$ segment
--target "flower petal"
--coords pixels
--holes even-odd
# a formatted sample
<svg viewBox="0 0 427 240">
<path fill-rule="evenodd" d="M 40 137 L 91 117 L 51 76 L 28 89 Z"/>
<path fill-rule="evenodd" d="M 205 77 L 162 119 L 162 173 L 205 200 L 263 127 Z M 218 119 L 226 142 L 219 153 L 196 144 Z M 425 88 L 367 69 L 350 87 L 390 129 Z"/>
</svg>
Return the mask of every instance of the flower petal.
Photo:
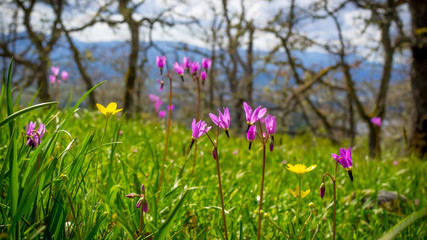
<svg viewBox="0 0 427 240">
<path fill-rule="evenodd" d="M 117 108 L 117 103 L 113 102 L 111 102 L 107 107 L 106 109 L 108 113 L 113 113 Z"/>
<path fill-rule="evenodd" d="M 219 120 L 217 116 L 211 113 L 209 113 L 209 115 L 212 121 L 217 125 L 218 125 Z"/>
<path fill-rule="evenodd" d="M 97 107 L 100 112 L 106 116 L 107 116 L 107 110 L 104 106 L 100 104 L 96 104 Z"/>
</svg>

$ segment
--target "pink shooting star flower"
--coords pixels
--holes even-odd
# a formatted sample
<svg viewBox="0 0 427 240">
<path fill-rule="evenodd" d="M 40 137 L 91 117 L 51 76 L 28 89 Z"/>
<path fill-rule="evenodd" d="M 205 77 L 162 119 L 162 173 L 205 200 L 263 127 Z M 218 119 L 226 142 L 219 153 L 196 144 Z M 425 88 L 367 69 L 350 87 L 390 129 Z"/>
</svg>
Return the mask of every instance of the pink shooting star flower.
<svg viewBox="0 0 427 240">
<path fill-rule="evenodd" d="M 175 61 L 174 66 L 173 64 L 175 70 L 178 75 L 180 75 L 182 82 L 184 81 L 184 73 L 185 69 L 183 64 L 180 64 L 176 62 Z"/>
<path fill-rule="evenodd" d="M 256 134 L 256 127 L 255 125 L 251 125 L 248 130 L 247 133 L 247 139 L 249 142 L 249 151 L 251 148 L 252 142 L 254 141 Z"/>
<path fill-rule="evenodd" d="M 29 121 L 31 122 L 26 125 L 26 136 L 28 139 L 26 145 L 31 146 L 29 147 L 34 148 L 38 147 L 39 144 L 41 144 L 41 140 L 45 132 L 45 125 L 41 123 L 40 123 L 39 127 L 37 131 L 35 130 L 36 124 L 36 122 Z"/>
<path fill-rule="evenodd" d="M 54 75 L 49 75 L 50 82 L 53 84 L 56 82 L 56 76 Z"/>
<path fill-rule="evenodd" d="M 162 105 L 162 99 L 161 101 L 160 99 L 156 101 L 154 105 L 156 111 L 159 111 L 160 106 Z"/>
<path fill-rule="evenodd" d="M 252 108 L 245 102 L 242 104 L 244 105 L 244 109 L 248 126 L 247 132 L 249 129 L 249 127 L 256 123 L 259 120 L 266 114 L 267 110 L 266 108 L 262 108 L 261 110 L 261 106 L 260 106 L 253 111 L 252 112 Z"/>
<path fill-rule="evenodd" d="M 382 123 L 382 119 L 379 117 L 374 117 L 370 119 L 370 122 L 376 126 L 379 127 L 381 127 Z"/>
<path fill-rule="evenodd" d="M 63 72 L 62 70 L 61 75 L 62 80 L 66 81 L 68 78 L 68 72 L 64 71 Z"/>
<path fill-rule="evenodd" d="M 353 181 L 352 169 L 353 163 L 351 155 L 351 148 L 349 147 L 347 151 L 345 148 L 340 148 L 339 153 L 340 151 L 340 155 L 339 156 L 335 154 L 331 154 L 334 159 L 341 165 L 344 167 L 344 168 L 348 173 L 351 181 Z"/>
<path fill-rule="evenodd" d="M 209 115 L 212 121 L 218 126 L 224 130 L 228 138 L 229 138 L 229 134 L 228 132 L 231 120 L 230 115 L 230 113 L 228 107 L 227 108 L 223 108 L 224 113 L 223 115 L 219 109 L 218 110 L 219 115 L 217 116 L 211 113 L 209 113 Z"/>
<path fill-rule="evenodd" d="M 204 72 L 201 72 L 202 85 L 203 83 L 203 86 L 205 81 L 207 74 L 206 76 L 206 72 L 202 71 Z"/>
<path fill-rule="evenodd" d="M 149 94 L 149 98 L 151 102 L 155 102 L 159 101 L 159 97 L 155 95 L 151 94 Z"/>
<path fill-rule="evenodd" d="M 164 81 L 162 81 L 158 79 L 156 80 L 160 85 L 160 91 L 162 91 L 164 87 Z"/>
<path fill-rule="evenodd" d="M 192 126 L 192 141 L 190 145 L 190 150 L 195 141 L 196 141 L 202 136 L 206 133 L 211 129 L 211 126 L 207 127 L 207 125 L 205 121 L 199 120 L 200 121 L 196 123 L 196 119 L 193 119 Z"/>
<path fill-rule="evenodd" d="M 183 60 L 183 65 L 185 69 L 190 69 L 191 63 L 189 59 L 190 58 L 184 57 Z"/>
<path fill-rule="evenodd" d="M 51 66 L 51 70 L 53 75 L 56 76 L 58 76 L 59 72 L 59 67 L 55 66 Z"/>
<path fill-rule="evenodd" d="M 161 75 L 162 75 L 162 71 L 163 69 L 166 64 L 166 57 L 164 56 L 156 56 L 156 62 L 158 67 L 159 67 Z"/>
<path fill-rule="evenodd" d="M 202 67 L 206 70 L 210 68 L 211 64 L 211 59 L 209 59 L 203 58 L 202 61 Z"/>
<path fill-rule="evenodd" d="M 145 213 L 149 212 L 148 211 L 148 203 L 145 194 L 145 188 L 144 184 L 142 184 L 141 189 L 141 194 L 131 193 L 127 195 L 126 196 L 126 197 L 131 198 L 139 197 L 140 198 L 137 203 L 136 206 L 136 208 L 139 208 L 142 204 L 142 208 Z"/>
<path fill-rule="evenodd" d="M 270 147 L 270 151 L 273 151 L 274 145 L 274 135 L 276 131 L 276 123 L 275 116 L 267 115 L 267 117 L 265 119 L 265 124 L 267 132 L 271 137 Z"/>
<path fill-rule="evenodd" d="M 165 116 L 166 112 L 164 111 L 159 111 L 159 117 L 162 118 Z"/>
<path fill-rule="evenodd" d="M 192 64 L 191 62 L 191 67 L 190 69 L 191 73 L 193 76 L 196 75 L 199 69 L 200 64 L 198 63 L 200 62 L 193 62 Z"/>
<path fill-rule="evenodd" d="M 173 103 L 172 105 L 168 105 L 167 107 L 168 111 L 170 110 L 172 112 L 174 108 L 174 107 Z"/>
</svg>

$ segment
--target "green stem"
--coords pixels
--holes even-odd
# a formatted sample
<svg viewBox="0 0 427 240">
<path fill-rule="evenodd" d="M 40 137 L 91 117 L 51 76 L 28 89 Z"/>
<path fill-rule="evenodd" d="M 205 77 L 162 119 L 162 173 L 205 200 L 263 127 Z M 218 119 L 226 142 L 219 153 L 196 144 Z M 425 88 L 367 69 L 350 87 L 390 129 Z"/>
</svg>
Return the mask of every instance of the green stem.
<svg viewBox="0 0 427 240">
<path fill-rule="evenodd" d="M 167 151 L 168 146 L 169 136 L 171 121 L 171 116 L 172 108 L 171 110 L 172 102 L 172 81 L 173 73 L 170 77 L 169 75 L 170 88 L 169 95 L 169 108 L 168 113 L 169 111 L 168 118 L 168 123 L 166 135 L 165 144 L 162 163 L 161 172 L 158 189 L 157 202 L 158 203 L 160 198 L 161 188 L 164 172 L 164 168 Z"/>
<path fill-rule="evenodd" d="M 141 207 L 140 223 L 139 225 L 140 233 L 140 237 L 141 235 L 144 236 L 143 233 L 143 225 L 144 213 L 144 209 L 143 211 L 144 207 L 142 206 Z"/>
<path fill-rule="evenodd" d="M 261 222 L 262 214 L 261 214 L 263 198 L 263 192 L 264 180 L 265 166 L 265 162 L 266 146 L 264 142 L 263 143 L 263 166 L 262 171 L 261 188 L 260 198 L 259 209 L 258 227 L 257 235 L 257 239 L 259 240 L 260 239 L 261 231 Z M 262 127 L 261 130 L 262 132 Z"/>
<path fill-rule="evenodd" d="M 104 138 L 106 131 L 109 119 L 109 115 L 108 117 L 107 115 L 106 120 L 103 133 L 101 137 L 101 140 L 99 146 L 98 153 L 95 159 L 95 185 L 94 192 L 95 190 L 93 197 L 94 195 L 94 201 L 95 203 L 96 195 L 97 185 L 98 177 L 97 173 L 98 167 L 99 155 L 101 155 L 101 147 L 103 143 Z"/>
<path fill-rule="evenodd" d="M 298 174 L 298 185 L 299 183 L 298 187 L 299 187 L 297 194 L 298 194 L 298 203 L 297 207 L 296 222 L 297 228 L 298 230 L 299 223 L 299 219 L 300 205 L 302 193 L 302 185 L 301 174 Z"/>
</svg>

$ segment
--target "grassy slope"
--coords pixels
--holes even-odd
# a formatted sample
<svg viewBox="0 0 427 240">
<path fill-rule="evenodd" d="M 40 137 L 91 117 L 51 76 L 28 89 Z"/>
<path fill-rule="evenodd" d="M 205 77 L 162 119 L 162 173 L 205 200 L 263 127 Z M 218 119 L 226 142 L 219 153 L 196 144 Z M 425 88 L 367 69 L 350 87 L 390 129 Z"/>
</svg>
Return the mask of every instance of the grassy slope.
<svg viewBox="0 0 427 240">
<path fill-rule="evenodd" d="M 145 184 L 149 201 L 149 212 L 145 222 L 145 232 L 152 233 L 156 232 L 185 189 L 191 189 L 173 223 L 170 234 L 175 239 L 220 239 L 222 223 L 215 162 L 211 155 L 212 147 L 205 136 L 199 142 L 199 151 L 195 176 L 191 175 L 194 155 L 183 155 L 191 140 L 191 134 L 189 130 L 174 124 L 172 128 L 171 141 L 166 163 L 165 174 L 159 206 L 155 205 L 156 180 L 160 171 L 165 132 L 165 123 L 147 117 L 142 119 L 123 121 L 121 129 L 123 134 L 119 134 L 119 119 L 114 118 L 109 123 L 103 143 L 112 142 L 117 135 L 119 144 L 104 146 L 101 152 L 97 151 L 106 119 L 100 113 L 79 110 L 63 128 L 69 133 L 61 132 L 55 133 L 55 129 L 67 113 L 63 112 L 53 118 L 57 111 L 37 110 L 29 113 L 16 120 L 15 125 L 19 133 L 16 137 L 20 188 L 20 199 L 17 210 L 22 209 L 22 218 L 19 225 L 21 235 L 30 236 L 39 231 L 57 238 L 77 238 L 78 231 L 84 240 L 89 237 L 95 225 L 100 227 L 96 233 L 101 239 L 131 238 L 139 227 L 139 214 L 135 207 L 137 199 L 129 199 L 124 196 L 131 192 L 139 193 L 141 183 Z M 354 180 L 352 184 L 342 166 L 338 168 L 338 192 L 337 225 L 338 239 L 377 239 L 407 215 L 426 205 L 426 162 L 410 158 L 398 158 L 392 149 L 385 149 L 381 160 L 374 161 L 367 158 L 365 148 L 352 148 L 354 165 Z M 327 141 L 307 135 L 293 139 L 286 136 L 277 136 L 275 150 L 267 153 L 264 195 L 264 208 L 271 220 L 288 232 L 293 227 L 288 224 L 296 212 L 296 200 L 287 190 L 297 186 L 297 174 L 288 171 L 282 161 L 293 164 L 298 163 L 309 165 L 316 164 L 317 169 L 303 175 L 303 190 L 311 189 L 311 193 L 302 200 L 302 220 L 306 219 L 310 212 L 307 204 L 312 201 L 316 206 L 316 213 L 307 226 L 303 236 L 310 240 L 315 231 L 317 240 L 331 237 L 332 221 L 332 183 L 327 181 L 325 199 L 319 198 L 319 188 L 324 171 L 333 173 L 335 165 L 330 153 L 338 153 L 339 146 L 333 146 Z M 221 132 L 219 142 L 219 157 L 221 166 L 225 206 L 228 212 L 227 222 L 230 235 L 237 238 L 253 239 L 256 235 L 257 213 L 262 163 L 262 146 L 256 141 L 249 153 L 244 135 L 227 137 Z M 375 196 L 365 198 L 366 202 L 360 203 L 361 194 L 356 194 L 356 200 L 344 202 L 343 198 L 361 189 L 388 190 L 403 194 L 409 199 L 420 199 L 419 205 L 407 204 L 393 205 L 393 212 L 375 205 Z M 27 122 L 35 119 L 39 122 L 45 119 L 51 120 L 46 128 L 47 132 L 43 138 L 43 143 L 37 150 L 29 151 L 21 135 Z M 9 200 L 7 192 L 9 175 L 7 170 L 2 187 L 0 223 L 12 224 L 9 214 Z M 409 239 L 426 236 L 426 226 L 422 220 L 407 229 L 401 236 Z M 6 126 L 2 126 L 0 138 L 0 160 L 3 167 L 10 140 Z M 263 221 L 263 233 L 271 238 L 282 237 L 279 230 Z M 75 210 L 79 227 L 75 227 L 68 194 Z M 98 182 L 95 188 L 95 160 L 99 163 Z M 65 226 L 69 220 L 73 226 L 70 235 L 66 235 Z M 39 176 L 35 168 L 39 152 L 41 165 Z M 11 231 L 9 227 L 0 226 L 0 231 Z M 70 151 L 63 152 L 72 140 Z M 5 110 L 2 106 L 1 119 L 6 115 Z M 31 199 L 30 204 L 25 205 L 26 199 Z M 208 116 L 201 116 L 209 123 Z M 100 204 L 95 204 L 94 200 L 99 199 Z M 29 176 L 36 176 L 31 182 Z M 117 146 L 112 154 L 112 146 Z M 68 178 L 59 175 L 64 173 Z M 398 164 L 392 165 L 396 159 Z"/>
</svg>

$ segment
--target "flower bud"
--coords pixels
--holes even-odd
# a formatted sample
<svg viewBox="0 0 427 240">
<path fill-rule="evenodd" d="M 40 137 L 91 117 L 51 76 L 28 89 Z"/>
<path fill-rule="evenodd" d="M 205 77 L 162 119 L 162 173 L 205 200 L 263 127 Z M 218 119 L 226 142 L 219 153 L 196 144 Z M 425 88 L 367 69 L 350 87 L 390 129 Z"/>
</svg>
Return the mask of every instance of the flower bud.
<svg viewBox="0 0 427 240">
<path fill-rule="evenodd" d="M 125 196 L 129 198 L 133 198 L 138 194 L 132 193 L 129 194 Z"/>
<path fill-rule="evenodd" d="M 316 208 L 315 207 L 315 204 L 312 202 L 311 202 L 307 205 L 312 209 Z"/>
<path fill-rule="evenodd" d="M 145 195 L 145 187 L 143 183 L 141 186 L 141 193 Z"/>
<path fill-rule="evenodd" d="M 325 186 L 325 185 L 323 182 L 320 187 L 320 197 L 323 198 L 325 193 L 325 189 L 326 191 Z"/>
<path fill-rule="evenodd" d="M 272 152 L 274 147 L 274 140 L 271 140 L 270 143 L 270 152 Z"/>
<path fill-rule="evenodd" d="M 68 176 L 64 174 L 61 174 L 60 177 L 63 181 L 67 181 L 68 180 Z"/>
<path fill-rule="evenodd" d="M 213 157 L 215 160 L 218 160 L 217 151 L 218 150 L 214 147 L 212 151 Z"/>
</svg>

